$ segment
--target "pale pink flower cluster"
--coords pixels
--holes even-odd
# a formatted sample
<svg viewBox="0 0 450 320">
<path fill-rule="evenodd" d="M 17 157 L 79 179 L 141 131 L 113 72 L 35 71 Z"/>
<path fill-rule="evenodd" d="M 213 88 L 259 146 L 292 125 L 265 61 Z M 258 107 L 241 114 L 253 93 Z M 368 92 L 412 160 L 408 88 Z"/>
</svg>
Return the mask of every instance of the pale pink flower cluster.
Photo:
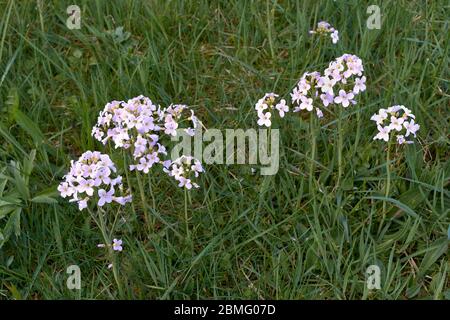
<svg viewBox="0 0 450 320">
<path fill-rule="evenodd" d="M 327 93 L 334 97 L 333 102 L 341 105 L 346 108 L 351 104 L 356 104 L 355 96 L 366 90 L 366 78 L 363 74 L 364 69 L 363 64 L 361 59 L 355 55 L 345 54 L 330 63 L 328 67 L 324 70 L 324 74 L 321 78 L 319 85 L 324 93 Z"/>
<path fill-rule="evenodd" d="M 280 117 L 283 118 L 288 111 L 289 111 L 289 107 L 286 103 L 285 99 L 281 99 L 278 103 L 276 103 L 278 95 L 274 93 L 266 93 L 263 98 L 259 99 L 255 106 L 255 110 L 257 111 L 258 118 L 257 122 L 259 126 L 263 126 L 270 127 L 272 123 L 271 120 L 272 112 L 275 108 L 278 112 Z"/>
<path fill-rule="evenodd" d="M 376 122 L 377 126 L 378 132 L 373 139 L 376 140 L 383 140 L 387 142 L 390 140 L 390 134 L 395 134 L 397 143 L 400 144 L 410 144 L 414 142 L 406 139 L 412 136 L 416 137 L 416 132 L 420 129 L 420 125 L 415 122 L 415 115 L 410 112 L 412 111 L 402 105 L 395 105 L 386 109 L 381 108 L 378 112 L 371 117 L 371 120 Z"/>
<path fill-rule="evenodd" d="M 319 108 L 314 106 L 314 100 L 317 100 L 319 94 L 318 87 L 319 81 L 321 80 L 321 76 L 319 72 L 305 72 L 300 79 L 296 86 L 291 93 L 291 97 L 292 103 L 297 106 L 293 110 L 293 112 L 300 112 L 301 110 L 305 110 L 309 112 L 313 111 L 315 108 L 316 113 L 319 118 L 323 117 L 323 113 Z"/>
<path fill-rule="evenodd" d="M 167 155 L 166 148 L 160 141 L 163 135 L 172 136 L 176 136 L 179 125 L 187 120 L 193 125 L 184 129 L 190 136 L 194 135 L 199 122 L 193 111 L 184 105 L 171 105 L 165 109 L 155 105 L 148 97 L 140 95 L 127 101 L 112 101 L 105 106 L 104 110 L 100 112 L 96 125 L 93 127 L 92 134 L 95 138 L 105 144 L 110 140 L 112 140 L 116 148 L 130 149 L 135 162 L 129 169 L 141 171 L 147 173 L 154 164 L 162 163 L 161 158 Z M 183 117 L 183 113 L 188 113 L 188 116 Z"/>
<path fill-rule="evenodd" d="M 164 165 L 164 170 L 169 176 L 174 177 L 174 179 L 178 181 L 178 186 L 186 188 L 186 189 L 199 188 L 199 185 L 192 180 L 198 177 L 200 173 L 204 172 L 204 169 L 201 164 L 200 161 L 191 156 L 186 156 L 184 155 L 172 162 L 166 161 Z"/>
<path fill-rule="evenodd" d="M 312 30 L 309 31 L 310 34 L 329 35 L 330 35 L 333 44 L 336 44 L 339 40 L 339 32 L 327 22 L 325 21 L 320 21 L 318 24 L 316 29 Z"/>
<path fill-rule="evenodd" d="M 318 117 L 321 118 L 323 114 L 321 107 L 327 107 L 331 104 L 340 104 L 345 108 L 352 104 L 356 104 L 355 96 L 366 90 L 366 77 L 362 75 L 364 70 L 361 58 L 354 55 L 345 54 L 333 61 L 329 65 L 324 71 L 323 75 L 318 72 L 305 72 L 291 93 L 292 104 L 297 105 L 292 112 L 298 112 L 302 110 L 311 111 L 315 110 Z"/>
<path fill-rule="evenodd" d="M 125 194 L 121 175 L 114 177 L 113 173 L 117 171 L 115 166 L 108 155 L 95 151 L 87 151 L 76 161 L 71 160 L 71 166 L 70 170 L 64 177 L 64 181 L 58 186 L 58 190 L 63 198 L 71 197 L 70 202 L 77 202 L 80 211 L 86 208 L 90 199 L 95 197 L 98 206 L 102 206 L 107 203 L 116 202 L 122 205 L 131 202 L 132 196 Z"/>
</svg>

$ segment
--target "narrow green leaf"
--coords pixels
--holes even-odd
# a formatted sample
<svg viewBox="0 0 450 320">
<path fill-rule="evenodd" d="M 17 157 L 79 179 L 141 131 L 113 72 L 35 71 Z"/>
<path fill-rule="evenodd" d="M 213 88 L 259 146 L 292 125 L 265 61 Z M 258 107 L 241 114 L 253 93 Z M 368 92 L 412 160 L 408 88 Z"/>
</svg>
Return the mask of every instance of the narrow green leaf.
<svg viewBox="0 0 450 320">
<path fill-rule="evenodd" d="M 28 177 L 30 176 L 34 166 L 34 163 L 36 155 L 36 150 L 33 149 L 30 153 L 30 155 L 23 160 L 23 174 L 25 178 L 27 181 L 28 183 Z"/>
<path fill-rule="evenodd" d="M 21 170 L 19 164 L 13 161 L 11 161 L 11 163 L 10 167 L 12 171 L 14 178 L 14 182 L 16 186 L 17 190 L 21 195 L 24 200 L 28 200 L 30 197 L 27 183 L 23 176 L 22 177 Z"/>
<path fill-rule="evenodd" d="M 21 155 L 27 156 L 27 153 L 20 144 L 8 131 L 3 125 L 4 124 L 0 123 L 0 135 L 4 137 L 3 138 L 11 144 L 19 151 L 23 154 Z"/>
<path fill-rule="evenodd" d="M 380 200 L 390 202 L 392 203 L 409 215 L 415 218 L 419 218 L 418 214 L 414 212 L 411 208 L 399 201 L 395 199 L 389 197 L 379 196 L 370 196 L 364 198 L 367 199 Z"/>
<path fill-rule="evenodd" d="M 40 145 L 44 142 L 45 138 L 43 134 L 37 124 L 21 111 L 17 109 L 16 109 L 14 110 L 13 111 L 13 115 L 16 122 L 21 128 L 29 134 L 34 141 L 36 145 Z"/>
<path fill-rule="evenodd" d="M 37 196 L 31 199 L 32 202 L 37 203 L 55 204 L 59 202 L 55 199 L 49 196 L 43 195 L 39 195 L 41 196 Z"/>
<path fill-rule="evenodd" d="M 419 270 L 419 274 L 420 276 L 424 276 L 431 266 L 444 254 L 448 251 L 448 239 L 444 238 L 442 238 L 437 240 L 433 243 L 425 254 L 425 255 L 422 261 L 418 270 Z"/>
</svg>

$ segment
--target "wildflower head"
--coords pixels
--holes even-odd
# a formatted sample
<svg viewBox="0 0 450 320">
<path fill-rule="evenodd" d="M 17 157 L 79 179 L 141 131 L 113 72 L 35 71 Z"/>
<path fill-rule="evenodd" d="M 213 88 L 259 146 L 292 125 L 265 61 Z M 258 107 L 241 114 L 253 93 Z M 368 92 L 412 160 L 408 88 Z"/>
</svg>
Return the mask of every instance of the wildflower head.
<svg viewBox="0 0 450 320">
<path fill-rule="evenodd" d="M 122 245 L 123 241 L 120 239 L 113 239 L 112 247 L 114 251 L 122 251 L 123 249 Z"/>
<path fill-rule="evenodd" d="M 154 164 L 163 163 L 163 159 L 167 154 L 166 148 L 162 141 L 163 137 L 176 136 L 178 128 L 182 125 L 188 125 L 185 129 L 188 134 L 194 135 L 196 130 L 200 123 L 193 111 L 184 105 L 171 105 L 165 109 L 155 105 L 148 97 L 140 95 L 127 101 L 115 101 L 108 103 L 100 113 L 96 124 L 93 128 L 92 135 L 104 144 L 111 140 L 116 148 L 129 149 L 134 159 L 134 163 L 130 165 L 130 170 L 136 170 L 148 173 Z"/>
<path fill-rule="evenodd" d="M 376 140 L 383 140 L 387 142 L 390 140 L 391 134 L 394 135 L 398 144 L 410 144 L 414 142 L 407 138 L 416 137 L 416 132 L 420 129 L 420 125 L 415 122 L 415 115 L 410 112 L 412 111 L 402 105 L 395 105 L 386 109 L 381 108 L 378 112 L 371 117 L 371 120 L 375 122 L 377 126 L 378 132 L 373 139 Z"/>
<path fill-rule="evenodd" d="M 362 60 L 355 55 L 345 54 L 328 64 L 330 65 L 324 70 L 324 74 L 319 78 L 318 85 L 322 93 L 320 97 L 324 106 L 328 106 L 331 103 L 340 104 L 345 108 L 356 103 L 355 97 L 366 90 L 366 77 L 362 75 L 364 70 Z"/>
<path fill-rule="evenodd" d="M 108 155 L 95 151 L 87 151 L 76 161 L 71 161 L 71 167 L 69 172 L 65 175 L 63 180 L 57 188 L 63 198 L 69 197 L 71 202 L 76 202 L 81 210 L 87 207 L 89 199 L 97 199 L 97 206 L 102 206 L 113 201 L 123 205 L 131 201 L 131 195 L 126 194 L 122 182 L 122 177 L 113 175 L 117 171 L 115 166 Z"/>
<path fill-rule="evenodd" d="M 183 126 L 184 130 L 187 134 L 191 136 L 195 135 L 195 131 L 201 124 L 199 120 L 195 115 L 194 111 L 185 105 L 177 104 L 172 104 L 167 108 L 163 110 L 164 114 L 164 133 L 172 136 L 176 136 L 176 131 L 174 130 L 179 127 Z"/>
<path fill-rule="evenodd" d="M 164 170 L 168 175 L 173 177 L 179 183 L 178 186 L 186 189 L 199 188 L 199 185 L 192 180 L 198 177 L 200 173 L 205 172 L 199 160 L 196 159 L 191 156 L 186 156 L 184 155 L 179 158 L 171 162 L 166 162 Z"/>
<path fill-rule="evenodd" d="M 327 22 L 325 21 L 320 21 L 317 25 L 316 29 L 312 30 L 309 31 L 310 34 L 317 34 L 321 36 L 327 36 L 329 35 L 331 39 L 333 44 L 337 43 L 339 39 L 339 32 Z"/>
<path fill-rule="evenodd" d="M 323 117 L 323 113 L 318 106 L 319 104 L 322 105 L 319 100 L 319 83 L 321 80 L 321 76 L 319 72 L 305 72 L 302 76 L 293 90 L 291 94 L 291 99 L 294 106 L 296 106 L 293 110 L 293 112 L 299 112 L 303 110 L 310 112 L 316 109 L 316 114 L 319 118 Z"/>
<path fill-rule="evenodd" d="M 278 94 L 272 93 L 267 93 L 260 99 L 259 99 L 255 106 L 255 110 L 257 111 L 258 118 L 257 122 L 259 126 L 263 126 L 270 127 L 272 123 L 271 120 L 272 115 L 272 111 L 277 110 L 280 117 L 283 118 L 289 110 L 287 103 L 286 105 L 286 100 L 282 99 L 277 103 Z"/>
</svg>

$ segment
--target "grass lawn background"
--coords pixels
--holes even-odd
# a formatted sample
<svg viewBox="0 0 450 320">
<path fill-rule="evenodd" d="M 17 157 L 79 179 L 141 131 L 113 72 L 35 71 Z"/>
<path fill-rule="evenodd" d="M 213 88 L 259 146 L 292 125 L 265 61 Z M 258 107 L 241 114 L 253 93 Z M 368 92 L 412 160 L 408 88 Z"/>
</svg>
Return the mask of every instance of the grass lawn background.
<svg viewBox="0 0 450 320">
<path fill-rule="evenodd" d="M 448 243 L 450 221 L 449 102 L 449 5 L 447 1 L 58 1 L 1 1 L 0 8 L 0 244 L 0 299 L 118 298 L 133 299 L 163 298 L 288 299 L 366 299 L 450 298 Z M 324 70 L 330 61 L 345 53 L 357 54 L 363 60 L 368 90 L 358 97 L 358 104 L 343 110 L 343 145 L 337 145 L 336 107 L 329 108 L 316 134 L 317 151 L 314 161 L 311 157 L 311 135 L 309 115 L 291 114 L 273 126 L 280 129 L 280 171 L 274 176 L 253 175 L 249 165 L 208 165 L 198 191 L 193 191 L 190 212 L 191 239 L 186 238 L 183 216 L 184 204 L 183 192 L 166 175 L 156 171 L 152 176 L 156 207 L 150 211 L 155 222 L 151 229 L 142 222 L 142 202 L 137 201 L 133 212 L 130 206 L 119 212 L 121 220 L 115 235 L 124 240 L 124 251 L 117 255 L 123 292 L 119 292 L 103 251 L 95 246 L 103 240 L 91 217 L 57 195 L 55 188 L 69 168 L 69 162 L 87 149 L 113 153 L 89 136 L 99 111 L 111 100 L 124 100 L 142 94 L 165 107 L 173 102 L 191 105 L 207 128 L 257 128 L 254 104 L 267 92 L 275 91 L 290 101 L 289 93 L 304 71 Z M 391 155 L 391 192 L 384 199 L 386 144 L 372 139 L 377 129 L 369 117 L 380 108 L 402 103 L 412 110 L 421 126 L 416 144 L 396 149 Z M 340 40 L 337 45 L 310 37 L 307 32 L 323 19 L 339 30 Z M 381 267 L 381 290 L 367 290 L 365 269 L 374 263 Z M 68 290 L 66 268 L 74 263 L 81 267 L 82 290 Z M 366 28 L 368 5 L 379 4 L 383 21 L 379 31 Z M 81 7 L 81 30 L 68 30 L 66 8 L 73 3 Z M 336 189 L 338 152 L 344 157 L 342 184 Z M 113 156 L 120 167 L 122 158 Z M 383 215 L 383 201 L 389 210 Z"/>
</svg>

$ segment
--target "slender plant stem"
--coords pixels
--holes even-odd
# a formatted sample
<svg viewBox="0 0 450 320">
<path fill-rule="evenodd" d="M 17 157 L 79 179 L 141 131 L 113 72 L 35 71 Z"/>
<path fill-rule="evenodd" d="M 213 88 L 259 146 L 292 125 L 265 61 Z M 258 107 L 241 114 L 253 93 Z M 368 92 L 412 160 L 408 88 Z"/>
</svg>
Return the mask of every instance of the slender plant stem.
<svg viewBox="0 0 450 320">
<path fill-rule="evenodd" d="M 188 239 L 190 239 L 189 223 L 188 216 L 188 197 L 187 190 L 188 189 L 184 188 L 184 208 L 185 222 L 186 234 Z"/>
<path fill-rule="evenodd" d="M 313 181 L 315 169 L 316 148 L 316 120 L 313 114 L 310 114 L 310 124 L 311 144 L 311 158 L 309 172 L 309 186 L 310 192 L 312 192 L 313 186 Z"/>
<path fill-rule="evenodd" d="M 151 227 L 149 224 L 149 215 L 146 200 L 144 187 L 140 176 L 140 174 L 136 169 L 136 175 L 141 198 L 143 208 L 144 212 L 144 216 L 145 222 L 149 229 Z"/>
<path fill-rule="evenodd" d="M 149 177 L 148 182 L 150 195 L 152 199 L 152 206 L 153 210 L 156 210 L 156 202 L 155 197 L 153 191 L 153 180 L 152 175 L 149 174 L 148 177 Z"/>
<path fill-rule="evenodd" d="M 126 152 L 122 152 L 123 156 L 124 166 L 125 167 L 124 169 L 127 182 L 129 188 L 132 193 L 132 186 L 128 172 L 128 164 L 127 157 L 125 153 Z M 131 205 L 133 214 L 136 215 L 136 212 L 135 207 L 133 202 L 132 200 Z"/>
<path fill-rule="evenodd" d="M 342 176 L 343 166 L 342 160 L 343 142 L 342 120 L 342 111 L 341 107 L 338 107 L 338 158 L 338 173 L 337 186 L 340 187 L 341 180 Z"/>
<path fill-rule="evenodd" d="M 269 7 L 269 1 L 266 1 L 266 14 L 267 22 L 268 34 L 269 46 L 271 53 L 271 57 L 274 61 L 275 57 L 275 52 L 273 44 L 272 32 L 273 18 L 273 12 Z"/>
<path fill-rule="evenodd" d="M 387 147 L 386 158 L 386 176 L 387 174 L 385 189 L 385 196 L 386 198 L 389 197 L 391 180 L 390 165 L 390 154 L 391 144 L 389 140 Z M 386 209 L 387 203 L 385 200 L 383 203 L 383 214 L 385 214 L 386 213 Z"/>
<path fill-rule="evenodd" d="M 123 291 L 118 272 L 117 260 L 111 247 L 111 240 L 106 229 L 106 223 L 103 216 L 104 212 L 101 210 L 98 211 L 98 220 L 94 214 L 88 206 L 88 210 L 99 228 L 102 234 L 105 244 L 109 256 L 109 260 L 112 262 L 113 275 L 118 288 L 120 298 L 123 297 Z"/>
</svg>

